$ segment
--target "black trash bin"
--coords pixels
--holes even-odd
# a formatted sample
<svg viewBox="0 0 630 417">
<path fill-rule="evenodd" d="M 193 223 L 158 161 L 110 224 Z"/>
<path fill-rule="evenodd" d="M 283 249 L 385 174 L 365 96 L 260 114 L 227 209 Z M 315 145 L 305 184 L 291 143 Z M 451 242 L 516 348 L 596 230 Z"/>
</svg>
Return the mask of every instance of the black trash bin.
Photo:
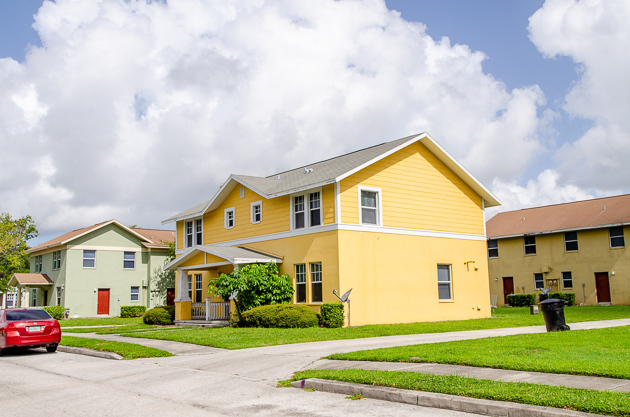
<svg viewBox="0 0 630 417">
<path fill-rule="evenodd" d="M 568 304 L 565 300 L 555 299 L 548 299 L 539 303 L 545 322 L 546 328 L 548 332 L 570 330 L 570 327 L 566 323 L 564 313 L 564 306 Z"/>
</svg>

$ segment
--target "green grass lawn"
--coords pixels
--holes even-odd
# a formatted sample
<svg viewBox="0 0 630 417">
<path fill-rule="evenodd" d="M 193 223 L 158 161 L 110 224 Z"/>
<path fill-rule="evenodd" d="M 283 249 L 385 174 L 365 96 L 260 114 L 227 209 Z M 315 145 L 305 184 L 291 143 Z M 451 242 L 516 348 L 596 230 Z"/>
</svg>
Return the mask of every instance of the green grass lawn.
<svg viewBox="0 0 630 417">
<path fill-rule="evenodd" d="M 630 394 L 626 393 L 608 392 L 523 383 L 511 383 L 477 379 L 458 376 L 439 376 L 408 372 L 352 370 L 308 370 L 296 373 L 293 380 L 299 380 L 309 378 L 318 378 L 423 391 L 502 401 L 576 410 L 591 413 L 620 416 L 630 416 Z"/>
<path fill-rule="evenodd" d="M 140 324 L 131 324 L 129 325 L 121 326 L 99 327 L 91 327 L 63 328 L 63 333 L 86 333 L 109 334 L 116 334 L 124 332 L 149 331 L 152 330 L 162 330 L 165 328 L 163 326 L 159 326 Z"/>
<path fill-rule="evenodd" d="M 130 343 L 108 341 L 69 336 L 62 336 L 61 345 L 85 348 L 102 351 L 113 352 L 119 354 L 125 359 L 131 359 L 155 357 L 164 357 L 175 356 L 172 354 L 162 350 Z"/>
<path fill-rule="evenodd" d="M 130 318 L 115 318 L 84 318 L 64 319 L 59 321 L 61 327 L 88 326 L 122 325 L 129 325 L 142 324 L 142 317 Z"/>
<path fill-rule="evenodd" d="M 529 308 L 498 307 L 496 317 L 484 319 L 421 323 L 382 325 L 373 325 L 335 329 L 318 328 L 298 329 L 231 328 L 181 329 L 174 330 L 124 334 L 125 336 L 149 338 L 177 341 L 228 349 L 237 349 L 295 343 L 362 338 L 411 334 L 432 333 L 541 325 L 545 324 L 542 315 L 530 315 Z M 630 306 L 583 306 L 565 308 L 565 316 L 568 323 L 598 320 L 606 320 L 630 317 Z"/>
<path fill-rule="evenodd" d="M 554 373 L 578 374 L 630 379 L 630 326 L 612 328 L 499 337 L 379 349 L 332 355 L 327 359 L 399 362 L 420 362 L 439 363 Z"/>
</svg>

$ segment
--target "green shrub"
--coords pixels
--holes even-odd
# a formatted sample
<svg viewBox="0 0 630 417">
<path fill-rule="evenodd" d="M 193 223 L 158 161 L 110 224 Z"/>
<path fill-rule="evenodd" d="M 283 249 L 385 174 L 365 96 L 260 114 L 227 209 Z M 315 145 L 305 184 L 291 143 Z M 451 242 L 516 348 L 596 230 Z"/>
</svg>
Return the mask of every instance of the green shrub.
<svg viewBox="0 0 630 417">
<path fill-rule="evenodd" d="M 540 301 L 542 301 L 548 299 L 559 299 L 567 301 L 569 307 L 575 305 L 576 296 L 575 293 L 571 293 L 553 292 L 555 293 L 542 294 L 541 293 L 539 297 Z"/>
<path fill-rule="evenodd" d="M 146 311 L 142 317 L 143 323 L 151 325 L 169 325 L 173 324 L 173 320 L 172 320 L 171 316 L 167 310 L 161 307 L 157 307 Z"/>
<path fill-rule="evenodd" d="M 54 319 L 59 320 L 64 319 L 65 307 L 58 305 L 56 306 L 48 306 L 41 308 L 50 314 Z"/>
<path fill-rule="evenodd" d="M 167 311 L 170 315 L 173 322 L 175 319 L 175 305 L 170 305 L 172 306 L 164 306 L 160 307 Z"/>
<path fill-rule="evenodd" d="M 256 307 L 241 314 L 242 320 L 240 324 L 244 327 L 286 328 L 298 328 L 317 327 L 319 324 L 316 312 L 307 306 L 299 305 L 274 304 L 270 305 Z"/>
<path fill-rule="evenodd" d="M 320 323 L 323 327 L 334 328 L 343 327 L 344 323 L 344 307 L 342 303 L 325 303 L 321 305 L 320 314 L 321 318 Z"/>
<path fill-rule="evenodd" d="M 536 304 L 536 293 L 530 294 L 511 294 L 507 296 L 507 300 L 509 305 L 513 307 L 525 307 Z"/>
<path fill-rule="evenodd" d="M 121 306 L 120 317 L 123 318 L 140 317 L 145 313 L 146 309 L 147 308 L 143 305 L 136 305 L 132 306 Z"/>
</svg>

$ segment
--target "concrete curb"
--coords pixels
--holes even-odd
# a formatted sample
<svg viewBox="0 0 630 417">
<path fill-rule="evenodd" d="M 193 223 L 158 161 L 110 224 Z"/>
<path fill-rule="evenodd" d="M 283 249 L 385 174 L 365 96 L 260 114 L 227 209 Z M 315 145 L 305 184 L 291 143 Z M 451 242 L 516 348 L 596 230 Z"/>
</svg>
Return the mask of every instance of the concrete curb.
<svg viewBox="0 0 630 417">
<path fill-rule="evenodd" d="M 59 351 L 66 353 L 78 354 L 95 357 L 107 359 L 120 360 L 124 358 L 117 354 L 112 352 L 100 351 L 84 348 L 74 347 L 59 345 L 57 349 Z"/>
<path fill-rule="evenodd" d="M 291 386 L 295 388 L 309 388 L 319 391 L 342 394 L 350 396 L 357 393 L 367 398 L 389 401 L 435 408 L 494 416 L 523 417 L 575 417 L 598 416 L 594 414 L 562 409 L 516 403 L 479 399 L 443 394 L 383 387 L 339 381 L 314 378 L 292 382 Z"/>
</svg>

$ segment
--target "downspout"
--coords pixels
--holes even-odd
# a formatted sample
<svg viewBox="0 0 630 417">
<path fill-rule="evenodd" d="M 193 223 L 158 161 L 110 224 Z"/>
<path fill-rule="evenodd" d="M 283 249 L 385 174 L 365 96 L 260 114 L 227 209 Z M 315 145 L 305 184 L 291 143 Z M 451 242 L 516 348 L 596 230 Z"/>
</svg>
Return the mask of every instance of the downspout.
<svg viewBox="0 0 630 417">
<path fill-rule="evenodd" d="M 151 302 L 150 293 L 150 283 L 151 269 L 152 271 L 151 264 L 151 258 L 152 260 L 151 252 L 151 248 L 148 248 L 148 257 L 147 278 L 147 287 L 145 293 L 144 291 L 144 295 L 146 299 L 144 303 L 146 309 L 150 309 L 150 300 Z"/>
</svg>

